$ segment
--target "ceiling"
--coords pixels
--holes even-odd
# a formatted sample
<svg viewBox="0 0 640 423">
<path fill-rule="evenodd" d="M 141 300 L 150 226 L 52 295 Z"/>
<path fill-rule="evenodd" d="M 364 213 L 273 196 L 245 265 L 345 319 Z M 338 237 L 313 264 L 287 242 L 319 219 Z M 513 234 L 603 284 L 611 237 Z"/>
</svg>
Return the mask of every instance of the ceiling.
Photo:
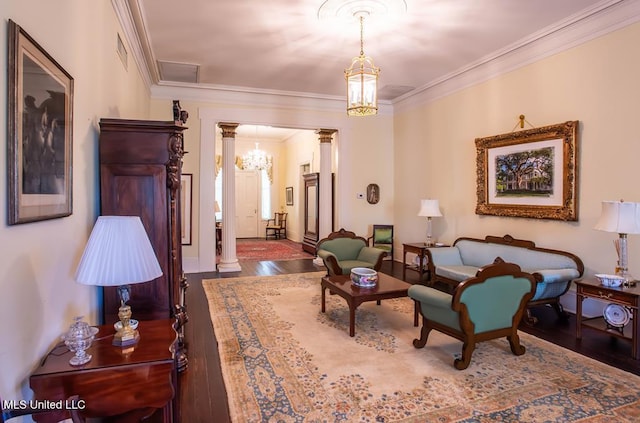
<svg viewBox="0 0 640 423">
<path fill-rule="evenodd" d="M 338 19 L 330 13 L 318 14 L 324 0 L 181 0 L 126 0 L 139 16 L 136 31 L 143 44 L 147 46 L 147 59 L 156 83 L 228 88 L 257 92 L 283 92 L 318 98 L 343 98 L 345 94 L 344 70 L 360 51 L 360 27 L 356 19 Z M 407 12 L 384 17 L 375 14 L 364 20 L 364 51 L 380 67 L 379 98 L 391 102 L 522 46 L 621 1 L 613 0 L 400 0 Z M 384 0 L 358 0 L 375 6 Z M 329 0 L 333 5 L 356 0 Z"/>
</svg>

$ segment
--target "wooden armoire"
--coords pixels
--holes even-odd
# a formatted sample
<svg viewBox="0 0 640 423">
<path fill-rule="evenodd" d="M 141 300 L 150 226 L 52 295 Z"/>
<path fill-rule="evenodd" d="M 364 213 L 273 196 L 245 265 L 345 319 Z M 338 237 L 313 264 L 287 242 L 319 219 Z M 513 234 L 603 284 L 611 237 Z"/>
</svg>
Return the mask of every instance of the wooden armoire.
<svg viewBox="0 0 640 423">
<path fill-rule="evenodd" d="M 184 313 L 183 322 L 187 320 L 183 294 L 188 284 L 182 269 L 181 236 L 181 171 L 183 154 L 183 132 L 186 128 L 178 121 L 155 121 L 112 119 L 101 119 L 99 144 L 101 215 L 126 215 L 139 216 L 148 234 L 163 272 L 162 276 L 152 281 L 131 285 L 131 297 L 128 303 L 132 307 L 133 319 L 148 320 L 168 318 Z M 103 314 L 105 323 L 118 321 L 117 313 L 120 303 L 116 288 L 105 287 L 103 297 Z"/>
</svg>

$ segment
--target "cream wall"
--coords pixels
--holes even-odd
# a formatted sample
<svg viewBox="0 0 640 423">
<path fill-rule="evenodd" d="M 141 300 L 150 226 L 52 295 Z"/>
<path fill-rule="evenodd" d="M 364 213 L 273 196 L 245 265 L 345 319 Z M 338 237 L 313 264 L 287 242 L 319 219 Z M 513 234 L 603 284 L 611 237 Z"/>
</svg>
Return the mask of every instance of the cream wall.
<svg viewBox="0 0 640 423">
<path fill-rule="evenodd" d="M 394 179 L 396 194 L 395 211 L 396 237 L 403 242 L 420 241 L 425 238 L 426 221 L 416 216 L 420 198 L 439 198 L 444 217 L 434 219 L 434 233 L 439 241 L 450 243 L 460 236 L 510 235 L 535 241 L 540 246 L 568 250 L 582 258 L 588 273 L 611 272 L 617 259 L 612 242 L 618 235 L 593 230 L 603 200 L 640 201 L 636 170 L 640 149 L 635 123 L 640 106 L 640 51 L 637 46 L 640 39 L 640 24 L 635 24 L 587 43 L 422 106 L 398 112 L 394 115 L 395 167 Z M 476 215 L 476 165 L 475 138 L 511 132 L 521 113 L 532 125 L 543 126 L 574 120 L 580 120 L 579 162 L 579 222 L 571 222 Z M 640 277 L 640 236 L 629 235 L 630 272 Z"/>
<path fill-rule="evenodd" d="M 131 57 L 126 71 L 116 54 L 116 37 L 120 28 L 110 1 L 106 0 L 83 1 L 61 0 L 50 2 L 31 0 L 4 0 L 1 7 L 0 44 L 4 53 L 0 55 L 0 68 L 7 69 L 7 20 L 12 19 L 40 44 L 74 79 L 73 130 L 73 214 L 68 217 L 7 227 L 7 207 L 0 207 L 0 286 L 3 302 L 0 312 L 0 374 L 0 397 L 5 400 L 30 399 L 32 394 L 28 386 L 28 377 L 46 353 L 56 344 L 75 316 L 83 315 L 91 324 L 97 323 L 99 308 L 98 289 L 75 284 L 74 272 L 99 210 L 99 186 L 97 159 L 98 121 L 103 117 L 147 118 L 149 93 Z M 0 104 L 0 128 L 7 129 L 7 103 L 3 100 Z M 6 175 L 6 143 L 0 150 L 0 174 Z M 6 72 L 2 72 L 0 78 L 1 98 L 8 98 Z M 7 191 L 6 182 L 0 185 L 0 197 L 6 205 Z"/>
</svg>

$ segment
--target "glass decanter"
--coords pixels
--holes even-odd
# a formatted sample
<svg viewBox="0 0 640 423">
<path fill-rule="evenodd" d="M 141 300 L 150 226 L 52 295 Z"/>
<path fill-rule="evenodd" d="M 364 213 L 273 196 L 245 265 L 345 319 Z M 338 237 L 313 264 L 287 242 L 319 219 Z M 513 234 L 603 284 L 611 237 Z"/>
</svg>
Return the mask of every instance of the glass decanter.
<svg viewBox="0 0 640 423">
<path fill-rule="evenodd" d="M 90 347 L 98 329 L 94 327 L 90 327 L 86 322 L 82 321 L 82 316 L 80 316 L 75 318 L 74 323 L 70 326 L 69 331 L 62 335 L 62 339 L 71 352 L 76 354 L 70 359 L 69 364 L 76 366 L 83 365 L 91 360 L 92 356 L 85 351 Z"/>
</svg>

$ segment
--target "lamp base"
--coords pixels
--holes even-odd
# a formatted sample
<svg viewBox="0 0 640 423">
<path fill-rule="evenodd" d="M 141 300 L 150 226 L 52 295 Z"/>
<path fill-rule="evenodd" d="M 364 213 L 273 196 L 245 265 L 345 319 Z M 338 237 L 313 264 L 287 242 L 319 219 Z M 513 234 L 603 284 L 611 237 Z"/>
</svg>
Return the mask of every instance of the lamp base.
<svg viewBox="0 0 640 423">
<path fill-rule="evenodd" d="M 122 346 L 120 347 L 128 346 L 136 344 L 139 340 L 140 336 L 138 330 L 134 330 L 129 327 L 128 332 L 124 327 L 116 333 L 113 340 L 112 344 L 115 346 Z"/>
<path fill-rule="evenodd" d="M 140 337 L 137 329 L 132 328 L 131 324 L 131 308 L 122 301 L 118 314 L 121 324 L 117 330 L 113 340 L 112 344 L 118 346 L 129 346 L 137 343 Z"/>
</svg>

